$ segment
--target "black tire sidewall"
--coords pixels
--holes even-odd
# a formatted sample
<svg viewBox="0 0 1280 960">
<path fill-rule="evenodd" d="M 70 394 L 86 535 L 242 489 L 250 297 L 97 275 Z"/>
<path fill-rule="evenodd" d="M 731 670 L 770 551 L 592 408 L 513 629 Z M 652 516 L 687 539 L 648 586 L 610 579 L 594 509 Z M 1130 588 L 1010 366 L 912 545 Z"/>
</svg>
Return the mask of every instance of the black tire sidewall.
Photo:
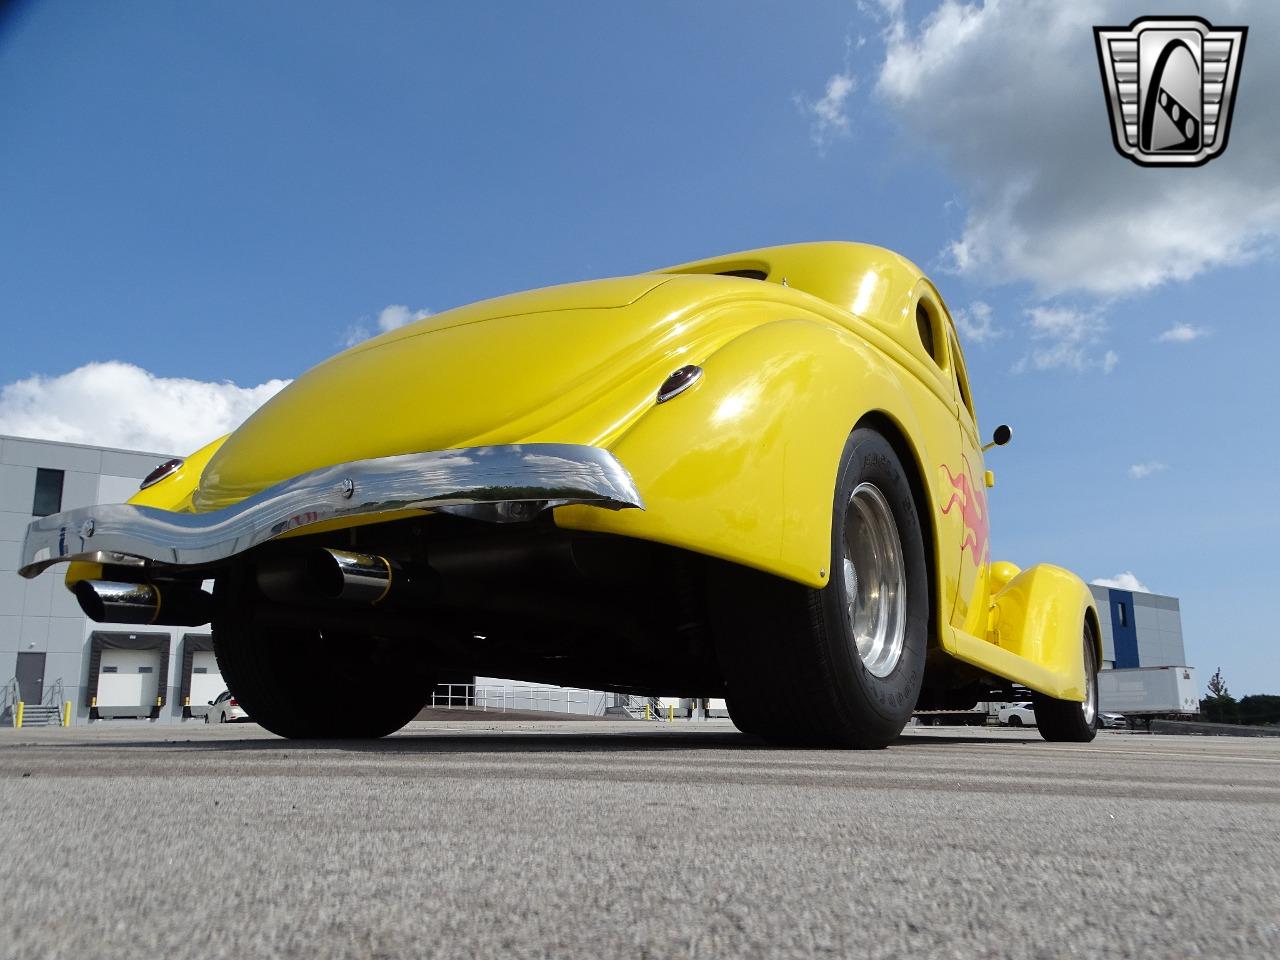
<svg viewBox="0 0 1280 960">
<path fill-rule="evenodd" d="M 225 683 L 243 706 L 249 718 L 274 733 L 289 738 L 377 738 L 395 731 L 414 717 L 430 695 L 431 681 L 418 675 L 410 662 L 373 663 L 371 637 L 344 637 L 335 641 L 311 627 L 262 627 L 256 623 L 255 607 L 264 600 L 255 586 L 251 567 L 243 566 L 221 575 L 214 584 L 213 650 Z M 378 695 L 355 711 L 334 711 L 323 693 L 347 690 L 375 690 Z"/>
<path fill-rule="evenodd" d="M 855 429 L 846 443 L 834 497 L 830 577 L 827 587 L 821 591 L 821 607 L 834 675 L 846 679 L 837 691 L 843 708 L 859 722 L 899 732 L 913 712 L 923 680 L 929 624 L 930 597 L 922 528 L 910 482 L 895 450 L 881 434 L 868 428 Z M 906 577 L 906 633 L 903 652 L 893 671 L 883 679 L 870 674 L 859 657 L 848 617 L 846 591 L 841 570 L 846 512 L 854 489 L 863 482 L 874 484 L 883 494 L 893 514 L 902 550 Z"/>
<path fill-rule="evenodd" d="M 1100 659 L 1098 654 L 1096 634 L 1091 623 L 1086 619 L 1083 630 L 1082 657 L 1086 683 L 1091 686 L 1095 707 L 1095 717 L 1091 724 L 1084 719 L 1084 703 L 1057 699 L 1040 694 L 1033 695 L 1038 727 L 1042 736 L 1046 741 L 1087 743 L 1094 739 L 1101 723 L 1101 704 L 1097 678 Z"/>
</svg>

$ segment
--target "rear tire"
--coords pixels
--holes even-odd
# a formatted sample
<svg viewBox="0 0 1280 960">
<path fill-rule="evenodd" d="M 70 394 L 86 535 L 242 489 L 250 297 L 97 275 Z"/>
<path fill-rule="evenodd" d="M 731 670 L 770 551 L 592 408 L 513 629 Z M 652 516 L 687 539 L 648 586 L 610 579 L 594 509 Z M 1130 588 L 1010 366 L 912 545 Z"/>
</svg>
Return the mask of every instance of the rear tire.
<svg viewBox="0 0 1280 960">
<path fill-rule="evenodd" d="M 1023 722 L 1021 718 L 1015 715 L 1008 717 L 1007 725 L 1011 727 L 1023 727 Z"/>
<path fill-rule="evenodd" d="M 1086 686 L 1086 699 L 1082 702 L 1063 700 L 1035 694 L 1033 698 L 1038 728 L 1044 740 L 1052 742 L 1090 742 L 1095 738 L 1099 719 L 1098 707 L 1097 654 L 1096 641 L 1092 625 L 1086 620 L 1083 632 L 1083 651 Z"/>
<path fill-rule="evenodd" d="M 898 737 L 912 714 L 923 680 L 930 607 L 927 569 L 921 528 L 909 479 L 890 443 L 876 431 L 860 427 L 851 434 L 845 447 L 835 489 L 828 585 L 820 591 L 751 569 L 724 564 L 713 572 L 711 597 L 718 659 L 726 677 L 729 714 L 738 729 L 782 744 L 881 749 Z"/>
<path fill-rule="evenodd" d="M 215 657 L 228 688 L 252 720 L 281 737 L 300 739 L 381 738 L 401 728 L 419 712 L 433 688 L 429 673 L 412 645 L 379 637 L 321 630 L 313 627 L 261 624 L 257 613 L 267 602 L 257 589 L 252 570 L 243 565 L 216 579 L 212 628 Z"/>
</svg>

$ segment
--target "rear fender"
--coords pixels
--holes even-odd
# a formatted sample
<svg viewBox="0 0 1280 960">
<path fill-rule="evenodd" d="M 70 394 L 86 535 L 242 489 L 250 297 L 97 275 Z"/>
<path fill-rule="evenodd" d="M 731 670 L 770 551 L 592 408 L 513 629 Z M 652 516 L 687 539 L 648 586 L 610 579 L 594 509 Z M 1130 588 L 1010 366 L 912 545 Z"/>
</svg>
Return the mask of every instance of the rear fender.
<svg viewBox="0 0 1280 960">
<path fill-rule="evenodd" d="M 646 503 L 645 511 L 610 512 L 572 505 L 555 510 L 556 521 L 561 527 L 611 533 L 661 542 L 750 566 L 815 587 L 825 586 L 830 575 L 832 497 L 841 454 L 850 431 L 865 414 L 875 411 L 889 418 L 915 446 L 918 462 L 933 462 L 924 452 L 917 404 L 939 402 L 921 383 L 895 369 L 880 351 L 852 332 L 816 318 L 774 320 L 748 330 L 700 361 L 704 374 L 695 385 L 669 402 L 652 407 L 609 447 L 631 474 Z M 934 481 L 933 471 L 919 471 L 927 489 Z M 937 503 L 934 491 L 926 489 L 929 504 Z"/>
<path fill-rule="evenodd" d="M 156 508 L 176 512 L 191 512 L 193 497 L 205 468 L 227 437 L 223 436 L 213 441 L 184 459 L 182 465 L 175 471 L 154 484 L 135 493 L 127 502 L 131 504 Z M 100 579 L 103 574 L 102 564 L 74 561 L 68 565 L 64 582 L 69 589 L 83 579 Z"/>
</svg>

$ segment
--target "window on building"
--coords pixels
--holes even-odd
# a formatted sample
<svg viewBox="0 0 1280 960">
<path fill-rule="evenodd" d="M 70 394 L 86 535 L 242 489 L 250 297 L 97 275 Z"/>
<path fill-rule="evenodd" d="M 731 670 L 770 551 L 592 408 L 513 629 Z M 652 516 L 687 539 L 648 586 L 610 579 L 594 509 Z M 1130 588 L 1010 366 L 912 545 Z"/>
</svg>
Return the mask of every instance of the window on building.
<svg viewBox="0 0 1280 960">
<path fill-rule="evenodd" d="M 1120 627 L 1124 627 L 1128 626 L 1127 613 L 1127 609 L 1126 604 L 1122 602 L 1117 602 L 1117 608 Z"/>
<path fill-rule="evenodd" d="M 114 674 L 118 672 L 118 666 L 110 666 L 104 665 L 101 669 L 101 673 L 106 674 Z"/>
<path fill-rule="evenodd" d="M 153 672 L 153 666 L 139 666 L 138 671 L 139 674 L 149 674 Z"/>
<path fill-rule="evenodd" d="M 208 668 L 206 667 L 193 667 L 193 674 L 208 674 Z"/>
<path fill-rule="evenodd" d="M 62 502 L 64 474 L 62 470 L 38 468 L 37 472 L 32 511 L 33 516 L 46 516 L 60 512 L 62 508 Z"/>
</svg>

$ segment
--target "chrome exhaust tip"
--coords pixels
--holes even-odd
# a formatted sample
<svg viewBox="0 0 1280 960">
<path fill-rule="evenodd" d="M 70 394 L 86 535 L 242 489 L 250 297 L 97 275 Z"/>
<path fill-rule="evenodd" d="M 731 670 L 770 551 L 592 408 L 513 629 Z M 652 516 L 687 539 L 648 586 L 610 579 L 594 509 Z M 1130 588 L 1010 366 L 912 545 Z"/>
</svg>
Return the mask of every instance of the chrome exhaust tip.
<svg viewBox="0 0 1280 960">
<path fill-rule="evenodd" d="M 257 581 L 261 590 L 269 599 L 281 602 L 331 601 L 353 606 L 376 606 L 388 598 L 394 585 L 397 590 L 406 585 L 409 579 L 394 562 L 382 556 L 322 547 L 303 556 L 280 557 L 260 563 L 257 569 Z"/>
<path fill-rule="evenodd" d="M 211 617 L 211 596 L 198 588 L 175 584 L 161 589 L 158 585 L 91 580 L 80 580 L 72 588 L 83 613 L 95 622 L 142 625 L 199 626 L 208 623 Z"/>
<path fill-rule="evenodd" d="M 359 605 L 376 605 L 385 599 L 390 593 L 395 576 L 393 564 L 386 557 L 325 548 L 313 554 L 308 565 L 312 581 L 319 593 L 326 598 Z"/>
</svg>

